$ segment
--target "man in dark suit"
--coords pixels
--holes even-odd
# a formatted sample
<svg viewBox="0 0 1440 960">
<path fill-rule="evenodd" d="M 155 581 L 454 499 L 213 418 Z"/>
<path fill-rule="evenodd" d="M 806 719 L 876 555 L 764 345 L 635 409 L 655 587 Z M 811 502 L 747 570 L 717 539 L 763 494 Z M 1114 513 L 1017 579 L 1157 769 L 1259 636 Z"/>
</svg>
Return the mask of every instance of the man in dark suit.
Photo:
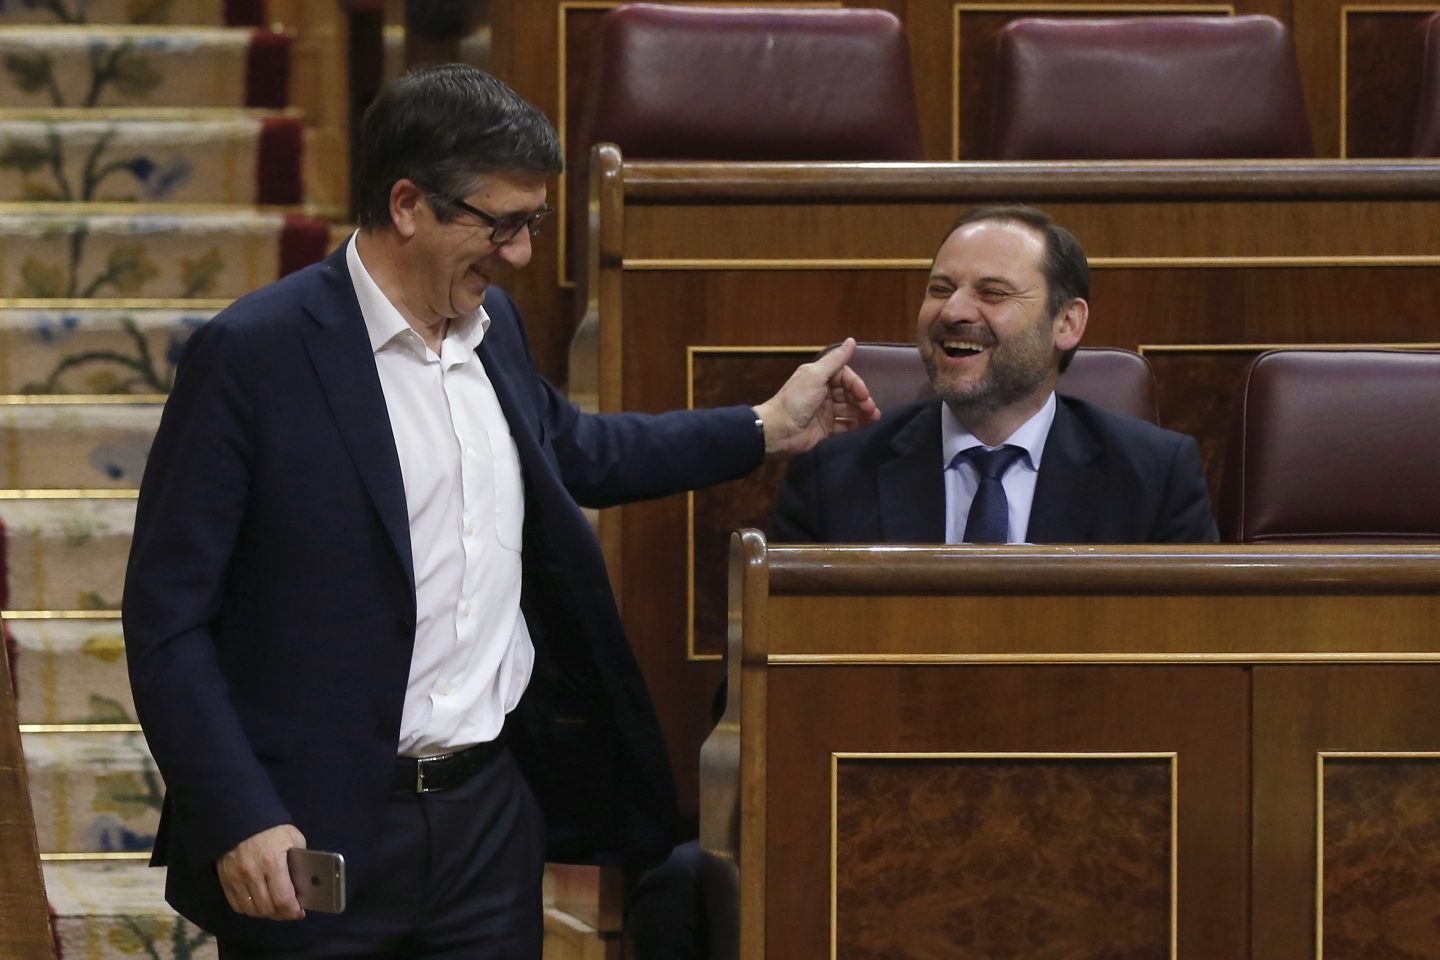
<svg viewBox="0 0 1440 960">
<path fill-rule="evenodd" d="M 768 523 L 768 536 L 774 542 L 899 543 L 989 542 L 1084 543 L 1216 542 L 1197 445 L 1191 438 L 1054 393 L 1055 384 L 1079 344 L 1088 318 L 1089 272 L 1085 255 L 1074 235 L 1032 207 L 1007 206 L 974 209 L 957 220 L 937 252 L 917 321 L 917 345 L 938 398 L 888 413 L 877 425 L 828 440 L 792 459 Z M 665 863 L 642 878 L 632 899 L 629 927 L 639 960 L 702 960 L 710 955 L 706 908 L 700 886 L 704 856 L 696 842 L 677 847 Z M 972 449 L 999 457 L 989 477 L 980 471 Z M 724 681 L 714 713 L 724 704 Z"/>
<path fill-rule="evenodd" d="M 1084 253 L 1074 235 L 1031 207 L 978 208 L 957 221 L 937 252 L 917 320 L 917 346 L 939 399 L 892 411 L 875 427 L 829 440 L 791 462 L 771 517 L 768 534 L 774 541 L 927 543 L 958 542 L 1108 543 L 1213 542 L 1217 539 L 1197 446 L 1191 438 L 1054 393 L 1056 383 L 1079 344 L 1088 319 L 1089 271 Z"/>
<path fill-rule="evenodd" d="M 127 654 L 138 713 L 168 790 L 154 860 L 168 866 L 167 899 L 217 938 L 221 958 L 540 957 L 543 860 L 599 863 L 656 860 L 669 846 L 674 797 L 661 734 L 621 627 L 597 542 L 581 510 L 676 492 L 748 473 L 769 453 L 800 452 L 827 434 L 878 415 L 844 355 L 803 366 L 774 398 L 758 406 L 654 415 L 583 415 L 536 373 L 516 308 L 494 282 L 530 260 L 530 239 L 546 215 L 546 179 L 561 169 L 557 136 L 545 117 L 484 72 L 455 65 L 409 75 L 383 90 L 364 119 L 357 179 L 358 233 L 325 261 L 237 301 L 190 338 L 143 479 L 123 604 Z M 342 915 L 303 911 L 285 861 L 296 846 L 344 854 L 350 904 Z"/>
</svg>

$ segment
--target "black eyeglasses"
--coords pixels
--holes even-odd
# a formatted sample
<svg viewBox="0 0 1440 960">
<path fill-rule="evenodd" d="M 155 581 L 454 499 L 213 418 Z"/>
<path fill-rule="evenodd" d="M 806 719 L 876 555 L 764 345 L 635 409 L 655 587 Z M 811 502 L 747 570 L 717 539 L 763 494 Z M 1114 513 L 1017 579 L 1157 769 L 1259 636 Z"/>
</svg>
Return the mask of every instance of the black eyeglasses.
<svg viewBox="0 0 1440 960">
<path fill-rule="evenodd" d="M 489 242 L 500 246 L 514 239 L 522 229 L 527 229 L 530 237 L 536 237 L 541 231 L 544 220 L 555 211 L 547 205 L 529 214 L 518 214 L 505 217 L 497 217 L 487 213 L 461 199 L 450 197 L 443 194 L 433 194 L 434 198 L 443 204 L 457 208 L 475 217 L 491 228 Z"/>
</svg>

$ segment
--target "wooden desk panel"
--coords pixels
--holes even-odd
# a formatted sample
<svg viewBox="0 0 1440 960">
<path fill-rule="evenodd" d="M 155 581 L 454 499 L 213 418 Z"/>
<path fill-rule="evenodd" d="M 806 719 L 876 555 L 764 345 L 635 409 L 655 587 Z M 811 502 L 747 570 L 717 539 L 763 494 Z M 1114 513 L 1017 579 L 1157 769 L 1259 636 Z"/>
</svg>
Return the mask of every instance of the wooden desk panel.
<svg viewBox="0 0 1440 960">
<path fill-rule="evenodd" d="M 767 787 L 765 957 L 821 958 L 833 937 L 839 957 L 991 957 L 996 943 L 1031 943 L 1020 955 L 1169 957 L 1171 937 L 1181 930 L 1207 930 L 1205 950 L 1234 954 L 1244 943 L 1244 929 L 1235 923 L 1247 904 L 1245 787 L 1249 766 L 1245 733 L 1246 691 L 1241 668 L 1224 666 L 1188 671 L 1143 667 L 1112 669 L 1036 666 L 789 666 L 770 669 L 766 713 L 777 734 L 766 739 Z M 881 763 L 904 769 L 912 798 L 909 810 L 866 797 Z M 864 883 L 885 862 L 881 851 L 867 848 L 907 832 L 889 819 L 909 816 L 931 826 L 898 849 L 880 881 Z M 1195 702 L 1212 704 L 1221 723 L 1200 729 L 1186 717 Z M 950 796 L 949 815 L 935 794 L 953 786 L 962 770 L 976 797 Z M 1215 890 L 1214 897 L 1187 899 L 1183 918 L 1174 909 L 1180 889 Z M 944 902 L 948 923 L 967 929 L 964 939 L 940 923 L 926 893 Z M 1046 792 L 1040 797 L 1018 795 L 1000 781 L 1013 778 Z M 892 914 L 888 931 L 864 922 L 877 907 Z M 846 903 L 859 910 L 862 883 L 871 901 L 857 919 L 838 913 Z M 1111 928 L 1111 936 L 1077 921 L 1077 908 Z M 1115 779 L 1135 763 L 1150 769 L 1142 780 Z M 978 822 L 953 821 L 976 809 Z"/>
<path fill-rule="evenodd" d="M 1440 744 L 1440 701 L 1435 697 L 1440 671 L 1436 665 L 1346 665 L 1265 666 L 1254 671 L 1255 724 L 1268 735 L 1255 740 L 1255 769 L 1265 772 L 1272 789 L 1256 795 L 1253 829 L 1257 894 L 1253 903 L 1255 956 L 1288 960 L 1311 960 L 1316 951 L 1301 947 L 1323 937 L 1325 957 L 1423 956 L 1435 949 L 1433 918 L 1440 916 L 1440 897 L 1434 888 L 1433 841 L 1412 845 L 1388 843 L 1417 826 L 1434 828 L 1428 814 L 1433 795 L 1412 811 L 1393 799 L 1410 797 L 1433 778 L 1435 766 L 1404 757 L 1405 752 L 1434 757 Z M 1343 766 L 1346 753 L 1371 754 L 1359 783 L 1372 782 L 1362 803 L 1318 786 L 1321 772 Z M 1369 880 L 1378 854 L 1389 893 Z M 1425 945 L 1417 944 L 1415 923 L 1427 919 Z M 1378 775 L 1390 774 L 1390 791 L 1373 788 Z M 1330 854 L 1322 865 L 1319 841 L 1322 836 Z M 1323 813 L 1329 821 L 1322 834 L 1318 819 Z"/>
<path fill-rule="evenodd" d="M 1440 646 L 1425 643 L 1440 582 L 1440 548 L 1045 548 L 769 548 L 749 534 L 732 553 L 730 687 L 726 716 L 706 746 L 702 841 L 721 861 L 739 865 L 740 958 L 843 956 L 992 956 L 975 943 L 1028 943 L 1024 955 L 1310 959 L 1323 936 L 1326 957 L 1377 957 L 1372 948 L 1425 951 L 1415 937 L 1440 910 L 1430 784 L 1440 781 Z M 1169 903 L 1155 903 L 1156 807 L 1167 781 L 1154 762 L 1172 756 L 1174 882 Z M 859 908 L 847 885 L 864 880 L 893 914 L 887 926 Z M 1047 820 L 1042 805 L 1006 792 L 1013 780 L 1067 805 Z M 1060 923 L 1078 899 L 1112 924 Z M 1100 868 L 1120 878 L 1105 898 L 1094 894 L 1085 873 Z M 1089 827 L 1086 797 L 1108 797 L 1111 820 Z M 969 914 L 972 905 L 1020 901 L 1030 912 Z M 1156 943 L 1157 915 L 1173 928 L 1174 945 Z M 883 874 L 888 847 L 898 847 L 896 869 Z M 948 785 L 954 800 L 949 814 L 935 791 Z M 921 836 L 906 840 L 905 817 Z"/>
</svg>

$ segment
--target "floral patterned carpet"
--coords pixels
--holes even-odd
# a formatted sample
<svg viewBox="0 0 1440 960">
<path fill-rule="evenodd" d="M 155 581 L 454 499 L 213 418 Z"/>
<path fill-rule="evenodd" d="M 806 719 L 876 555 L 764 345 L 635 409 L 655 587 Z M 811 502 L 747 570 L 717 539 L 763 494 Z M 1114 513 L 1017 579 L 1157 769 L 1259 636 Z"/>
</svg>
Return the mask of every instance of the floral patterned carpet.
<svg viewBox="0 0 1440 960">
<path fill-rule="evenodd" d="M 185 339 L 228 301 L 324 254 L 330 245 L 330 225 L 306 215 L 305 121 L 287 100 L 291 35 L 267 28 L 262 0 L 0 0 L 0 602 L 57 950 L 63 960 L 206 960 L 215 956 L 214 942 L 163 904 L 164 871 L 147 868 L 163 787 L 137 725 L 128 689 L 118 608 L 140 474 Z"/>
</svg>

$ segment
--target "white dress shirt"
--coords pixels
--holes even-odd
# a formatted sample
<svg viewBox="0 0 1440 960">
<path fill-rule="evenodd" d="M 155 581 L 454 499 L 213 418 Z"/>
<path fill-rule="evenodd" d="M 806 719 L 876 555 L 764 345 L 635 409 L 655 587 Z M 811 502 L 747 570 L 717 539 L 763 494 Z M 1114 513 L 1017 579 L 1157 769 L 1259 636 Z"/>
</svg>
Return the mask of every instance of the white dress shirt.
<svg viewBox="0 0 1440 960">
<path fill-rule="evenodd" d="M 1053 391 L 1041 409 L 1017 429 L 1003 444 L 1021 447 L 1026 452 L 1003 474 L 1002 483 L 1007 499 L 1009 522 L 1008 543 L 1025 543 L 1039 469 L 1047 437 L 1055 417 L 1057 401 Z M 975 447 L 990 449 L 960 424 L 948 407 L 942 403 L 942 461 L 945 465 L 946 515 L 946 543 L 962 543 L 968 516 L 980 479 L 974 464 L 966 459 L 952 469 L 949 465 L 960 452 Z"/>
<path fill-rule="evenodd" d="M 520 608 L 523 487 L 516 449 L 493 386 L 475 352 L 491 321 L 483 309 L 452 321 L 436 355 L 381 291 L 362 264 L 353 234 L 347 246 L 347 262 L 375 358 L 403 477 L 416 585 L 417 612 L 414 647 L 401 724 L 399 754 L 407 756 L 435 755 L 495 739 L 528 683 L 535 653 Z"/>
</svg>

